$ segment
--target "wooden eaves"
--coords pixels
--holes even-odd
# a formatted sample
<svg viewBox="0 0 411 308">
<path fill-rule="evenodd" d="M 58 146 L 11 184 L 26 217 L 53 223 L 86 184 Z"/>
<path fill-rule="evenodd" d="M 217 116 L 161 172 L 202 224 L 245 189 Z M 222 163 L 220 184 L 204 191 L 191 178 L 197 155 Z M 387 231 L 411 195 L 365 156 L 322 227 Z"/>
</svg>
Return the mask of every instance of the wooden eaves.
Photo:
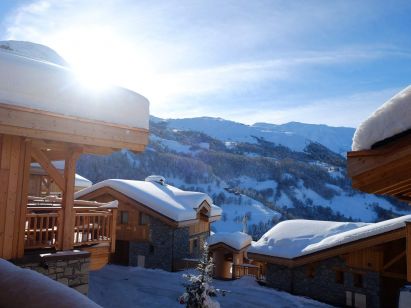
<svg viewBox="0 0 411 308">
<path fill-rule="evenodd" d="M 368 150 L 348 152 L 347 155 L 348 175 L 352 178 L 352 184 L 353 188 L 369 193 L 387 195 L 409 202 L 411 201 L 411 132 L 406 132 L 374 145 L 372 149 Z"/>
</svg>

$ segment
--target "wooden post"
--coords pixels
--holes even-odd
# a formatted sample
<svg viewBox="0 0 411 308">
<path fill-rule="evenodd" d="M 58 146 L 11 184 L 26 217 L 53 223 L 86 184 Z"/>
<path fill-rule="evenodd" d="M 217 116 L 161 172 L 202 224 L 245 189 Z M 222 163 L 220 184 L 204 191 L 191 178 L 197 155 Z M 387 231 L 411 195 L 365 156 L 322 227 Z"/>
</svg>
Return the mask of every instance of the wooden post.
<svg viewBox="0 0 411 308">
<path fill-rule="evenodd" d="M 74 206 L 73 208 L 74 202 L 75 172 L 76 160 L 79 154 L 73 150 L 65 160 L 64 179 L 64 189 L 62 193 L 63 220 L 63 224 L 62 247 L 63 250 L 69 250 L 73 249 L 74 237 L 74 225 L 75 219 Z"/>
<path fill-rule="evenodd" d="M 116 243 L 116 231 L 117 213 L 117 208 L 114 208 L 112 211 L 112 222 L 111 226 L 112 226 L 110 238 L 111 240 L 111 252 L 114 253 L 115 253 Z"/>
<path fill-rule="evenodd" d="M 406 257 L 407 275 L 407 281 L 410 282 L 411 282 L 411 222 L 406 222 Z"/>
<path fill-rule="evenodd" d="M 20 258 L 24 256 L 25 234 L 25 229 L 28 199 L 28 195 L 30 176 L 31 151 L 31 139 L 24 139 L 24 159 L 22 163 L 23 164 L 22 169 L 23 174 L 22 175 L 22 184 L 20 195 L 21 193 L 20 206 L 19 204 L 20 210 L 20 215 L 18 223 L 17 222 L 18 228 L 18 232 L 17 255 L 14 257 Z"/>
</svg>

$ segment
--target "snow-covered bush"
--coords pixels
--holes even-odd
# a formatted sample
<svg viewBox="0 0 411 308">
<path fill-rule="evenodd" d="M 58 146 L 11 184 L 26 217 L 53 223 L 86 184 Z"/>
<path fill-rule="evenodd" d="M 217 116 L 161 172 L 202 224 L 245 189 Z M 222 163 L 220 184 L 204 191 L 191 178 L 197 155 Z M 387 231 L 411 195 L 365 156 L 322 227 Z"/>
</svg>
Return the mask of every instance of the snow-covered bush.
<svg viewBox="0 0 411 308">
<path fill-rule="evenodd" d="M 209 256 L 208 246 L 205 242 L 203 249 L 202 257 L 197 267 L 198 275 L 188 274 L 184 274 L 183 277 L 187 279 L 187 283 L 184 284 L 185 290 L 183 294 L 179 299 L 180 304 L 185 304 L 187 308 L 218 308 L 220 307 L 219 303 L 211 298 L 211 296 L 216 296 L 217 291 L 211 284 L 212 280 L 212 276 L 214 265 L 212 260 Z"/>
</svg>

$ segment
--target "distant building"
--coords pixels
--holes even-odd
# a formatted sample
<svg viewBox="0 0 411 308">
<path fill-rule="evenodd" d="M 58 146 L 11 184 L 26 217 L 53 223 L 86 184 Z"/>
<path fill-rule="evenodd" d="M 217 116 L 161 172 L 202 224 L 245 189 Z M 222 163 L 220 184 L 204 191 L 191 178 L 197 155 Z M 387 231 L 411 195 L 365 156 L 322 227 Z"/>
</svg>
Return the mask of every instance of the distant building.
<svg viewBox="0 0 411 308">
<path fill-rule="evenodd" d="M 409 248 L 411 229 L 411 214 L 397 218 L 373 224 L 299 220 L 291 220 L 282 222 L 272 228 L 258 241 L 253 243 L 248 252 L 248 257 L 259 263 L 262 270 L 265 274 L 265 281 L 267 285 L 295 294 L 306 296 L 337 306 L 373 307 L 397 307 L 400 290 L 407 282 L 407 252 Z"/>
<path fill-rule="evenodd" d="M 221 218 L 221 209 L 213 204 L 211 199 L 207 194 L 198 192 L 184 191 L 165 183 L 165 179 L 158 176 L 152 176 L 143 181 L 113 179 L 103 181 L 76 193 L 75 197 L 85 200 L 106 201 L 118 200 L 119 206 L 116 235 L 116 249 L 111 261 L 121 264 L 151 268 L 159 268 L 170 271 L 183 267 L 186 262 L 199 257 L 201 248 L 210 232 L 210 223 Z"/>
<path fill-rule="evenodd" d="M 30 170 L 29 195 L 32 196 L 45 196 L 52 195 L 61 196 L 62 193 L 60 188 L 55 182 L 49 174 L 37 163 L 31 163 Z M 92 186 L 92 182 L 76 173 L 75 176 L 75 183 L 74 190 L 77 191 Z M 65 161 L 53 161 L 52 164 L 62 175 L 64 173 Z"/>
</svg>

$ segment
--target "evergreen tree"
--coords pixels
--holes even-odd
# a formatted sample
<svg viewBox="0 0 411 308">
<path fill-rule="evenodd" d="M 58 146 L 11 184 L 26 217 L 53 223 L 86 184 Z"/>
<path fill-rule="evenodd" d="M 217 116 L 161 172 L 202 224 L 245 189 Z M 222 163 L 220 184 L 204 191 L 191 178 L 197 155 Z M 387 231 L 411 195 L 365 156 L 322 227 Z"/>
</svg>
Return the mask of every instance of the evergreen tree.
<svg viewBox="0 0 411 308">
<path fill-rule="evenodd" d="M 210 298 L 210 296 L 216 296 L 216 289 L 211 285 L 212 279 L 212 274 L 214 266 L 212 259 L 209 256 L 208 246 L 205 242 L 203 249 L 202 257 L 197 267 L 198 275 L 189 274 L 185 274 L 182 276 L 189 281 L 184 285 L 185 289 L 184 295 L 180 296 L 179 300 L 181 304 L 186 304 L 186 308 L 219 308 L 220 306 L 218 302 Z"/>
</svg>

